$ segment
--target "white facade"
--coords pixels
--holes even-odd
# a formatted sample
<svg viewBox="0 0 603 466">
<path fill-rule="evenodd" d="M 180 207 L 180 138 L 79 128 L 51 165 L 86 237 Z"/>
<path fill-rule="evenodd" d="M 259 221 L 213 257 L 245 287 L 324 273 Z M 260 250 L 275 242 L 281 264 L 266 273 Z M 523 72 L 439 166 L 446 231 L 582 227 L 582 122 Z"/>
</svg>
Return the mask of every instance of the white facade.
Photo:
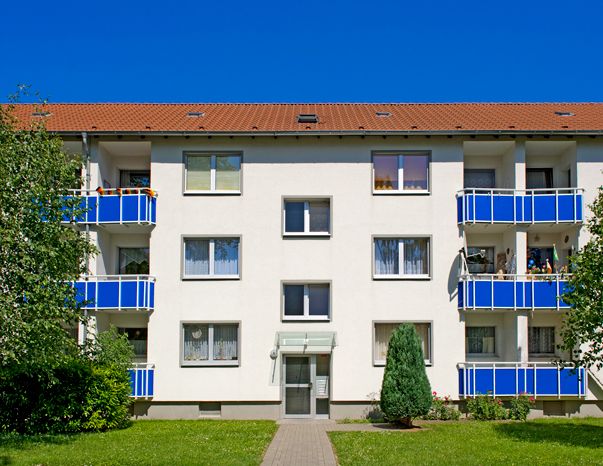
<svg viewBox="0 0 603 466">
<path fill-rule="evenodd" d="M 137 403 L 136 414 L 157 417 L 193 417 L 204 416 L 275 418 L 290 414 L 327 415 L 336 418 L 366 415 L 380 388 L 384 368 L 375 352 L 375 324 L 405 322 L 424 323 L 427 372 L 433 391 L 459 400 L 459 362 L 549 362 L 556 354 L 530 354 L 529 327 L 554 327 L 557 340 L 564 310 L 458 309 L 459 249 L 493 247 L 493 258 L 503 253 L 508 262 L 513 255 L 517 274 L 526 274 L 527 247 L 556 247 L 561 262 L 589 239 L 581 223 L 518 225 L 510 224 L 458 225 L 455 194 L 464 187 L 465 169 L 495 169 L 495 188 L 526 190 L 526 169 L 551 168 L 553 188 L 584 187 L 584 207 L 592 202 L 603 179 L 603 143 L 587 137 L 539 139 L 444 136 L 247 137 L 165 137 L 104 136 L 90 140 L 90 188 L 120 186 L 120 170 L 151 171 L 151 188 L 158 193 L 156 226 L 93 225 L 89 232 L 101 251 L 89 266 L 91 275 L 119 274 L 119 248 L 149 248 L 150 274 L 156 278 L 153 310 L 94 311 L 98 331 L 109 327 L 148 329 L 147 350 L 138 360 L 155 364 L 153 397 Z M 238 324 L 238 355 L 227 364 L 187 365 L 183 359 L 183 323 Z M 240 154 L 240 192 L 186 192 L 185 154 Z M 185 276 L 184 263 L 184 239 L 239 238 L 237 277 Z M 399 192 L 374 190 L 373 156 L 393 153 L 428 154 L 428 189 Z M 374 238 L 424 238 L 428 244 L 427 274 L 383 278 L 375 274 Z M 283 285 L 329 285 L 328 318 L 289 320 L 284 315 Z M 284 212 L 286 202 L 323 200 L 329 203 L 329 234 L 285 235 Z M 283 368 L 286 355 L 311 355 L 308 363 L 317 368 L 312 380 L 310 411 L 297 405 L 287 412 L 287 393 Z M 585 397 L 547 397 L 537 406 L 547 412 L 546 402 L 563 403 L 564 412 L 601 414 L 603 392 L 590 375 Z M 332 332 L 334 345 L 288 347 L 275 344 L 281 332 Z M 495 327 L 492 347 L 482 354 L 466 354 L 466 327 Z M 76 141 L 65 144 L 77 149 Z"/>
</svg>

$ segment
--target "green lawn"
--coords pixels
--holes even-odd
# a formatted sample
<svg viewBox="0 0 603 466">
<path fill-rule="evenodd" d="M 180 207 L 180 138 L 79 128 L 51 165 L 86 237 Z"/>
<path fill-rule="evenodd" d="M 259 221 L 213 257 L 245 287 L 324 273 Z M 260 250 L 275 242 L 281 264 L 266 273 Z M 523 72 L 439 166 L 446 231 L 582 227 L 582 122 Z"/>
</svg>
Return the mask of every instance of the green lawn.
<svg viewBox="0 0 603 466">
<path fill-rule="evenodd" d="M 0 436 L 0 465 L 146 465 L 253 465 L 260 464 L 262 457 L 276 430 L 276 423 L 269 421 L 236 421 L 201 420 L 197 421 L 136 421 L 129 429 L 96 434 L 27 437 L 13 436 Z"/>
<path fill-rule="evenodd" d="M 422 431 L 408 432 L 330 432 L 330 437 L 341 465 L 398 465 L 402 464 L 475 465 L 530 465 L 552 464 L 581 465 L 603 464 L 603 419 L 557 419 L 537 420 L 524 423 L 514 422 L 504 423 L 469 421 L 424 424 Z"/>
</svg>

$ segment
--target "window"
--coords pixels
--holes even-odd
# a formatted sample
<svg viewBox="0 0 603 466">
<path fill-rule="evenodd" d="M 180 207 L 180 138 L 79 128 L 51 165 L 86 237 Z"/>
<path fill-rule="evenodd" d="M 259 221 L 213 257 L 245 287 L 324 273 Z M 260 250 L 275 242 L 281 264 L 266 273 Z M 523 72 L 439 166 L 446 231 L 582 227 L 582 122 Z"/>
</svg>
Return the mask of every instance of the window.
<svg viewBox="0 0 603 466">
<path fill-rule="evenodd" d="M 119 248 L 119 274 L 136 275 L 149 275 L 149 248 Z"/>
<path fill-rule="evenodd" d="M 330 315 L 330 285 L 327 283 L 319 284 L 283 284 L 283 320 L 328 320 Z"/>
<path fill-rule="evenodd" d="M 385 365 L 387 355 L 388 345 L 392 334 L 403 322 L 397 322 L 393 323 L 374 323 L 374 365 Z M 413 323 L 421 341 L 423 353 L 426 364 L 431 364 L 431 323 Z"/>
<path fill-rule="evenodd" d="M 126 335 L 129 343 L 133 346 L 134 352 L 136 358 L 146 358 L 147 354 L 147 345 L 148 337 L 147 328 L 118 328 L 118 332 L 123 335 Z"/>
<path fill-rule="evenodd" d="M 241 154 L 185 154 L 185 192 L 190 193 L 240 193 L 240 184 Z"/>
<path fill-rule="evenodd" d="M 495 354 L 495 327 L 466 327 L 466 354 L 476 354 L 491 355 Z"/>
<path fill-rule="evenodd" d="M 330 235 L 330 199 L 305 200 L 301 199 L 290 199 L 284 201 L 284 235 Z"/>
<path fill-rule="evenodd" d="M 240 246 L 240 238 L 184 238 L 184 255 L 183 278 L 239 278 Z"/>
<path fill-rule="evenodd" d="M 552 270 L 559 261 L 554 260 L 554 247 L 528 247 L 527 256 L 527 269 L 531 270 L 535 267 L 539 269 L 544 273 L 547 269 L 547 259 L 549 264 Z"/>
<path fill-rule="evenodd" d="M 376 238 L 374 241 L 374 278 L 429 278 L 429 238 Z"/>
<path fill-rule="evenodd" d="M 150 188 L 150 170 L 120 170 L 120 187 L 127 188 Z"/>
<path fill-rule="evenodd" d="M 526 168 L 526 189 L 548 189 L 553 187 L 553 173 L 551 168 Z"/>
<path fill-rule="evenodd" d="M 373 188 L 375 193 L 427 192 L 429 189 L 429 153 L 407 153 L 399 154 L 391 153 L 389 154 L 377 154 L 373 155 L 373 177 L 374 183 Z"/>
<path fill-rule="evenodd" d="M 181 365 L 186 366 L 221 365 L 239 365 L 239 323 L 182 323 L 182 356 Z"/>
<path fill-rule="evenodd" d="M 495 188 L 495 169 L 464 169 L 464 188 L 479 188 L 490 189 Z"/>
<path fill-rule="evenodd" d="M 555 354 L 555 327 L 529 327 L 528 341 L 529 351 L 530 354 Z"/>
<path fill-rule="evenodd" d="M 494 274 L 494 247 L 467 247 L 467 262 L 468 272 L 474 274 Z"/>
</svg>

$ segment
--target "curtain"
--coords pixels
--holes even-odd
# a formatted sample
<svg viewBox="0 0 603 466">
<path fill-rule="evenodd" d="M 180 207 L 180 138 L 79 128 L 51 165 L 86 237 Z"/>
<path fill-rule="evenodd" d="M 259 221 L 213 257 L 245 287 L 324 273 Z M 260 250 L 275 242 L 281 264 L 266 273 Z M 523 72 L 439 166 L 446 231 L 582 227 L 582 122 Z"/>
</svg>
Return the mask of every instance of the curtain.
<svg viewBox="0 0 603 466">
<path fill-rule="evenodd" d="M 209 356 L 209 325 L 188 324 L 184 326 L 184 340 L 183 357 L 185 361 L 193 361 L 208 360 Z"/>
<path fill-rule="evenodd" d="M 309 295 L 309 315 L 325 316 L 329 315 L 329 284 L 316 284 L 314 285 L 308 285 Z"/>
<path fill-rule="evenodd" d="M 238 275 L 239 239 L 216 239 L 214 242 L 214 275 Z"/>
<path fill-rule="evenodd" d="M 374 190 L 399 190 L 398 173 L 398 155 L 375 155 L 373 158 L 374 182 Z"/>
<path fill-rule="evenodd" d="M 330 205 L 329 201 L 309 201 L 310 227 L 310 232 L 329 232 L 329 225 L 330 217 L 329 213 L 330 209 L 329 207 Z"/>
<path fill-rule="evenodd" d="M 214 325 L 213 330 L 213 354 L 214 360 L 237 360 L 238 332 L 238 325 Z"/>
<path fill-rule="evenodd" d="M 399 241 L 396 239 L 375 239 L 375 273 L 378 275 L 399 275 Z"/>
<path fill-rule="evenodd" d="M 429 157 L 426 155 L 405 155 L 403 158 L 403 176 L 404 190 L 428 190 L 428 173 Z"/>
<path fill-rule="evenodd" d="M 144 275 L 149 274 L 149 248 L 119 248 L 119 274 L 140 274 Z"/>
<path fill-rule="evenodd" d="M 495 327 L 466 327 L 466 352 L 472 354 L 495 354 Z"/>
<path fill-rule="evenodd" d="M 211 187 L 211 156 L 196 156 L 188 155 L 186 161 L 186 190 L 210 191 Z"/>
<path fill-rule="evenodd" d="M 216 156 L 216 190 L 236 191 L 240 190 L 240 156 L 234 156 L 230 155 L 228 156 Z"/>
<path fill-rule="evenodd" d="M 538 354 L 538 353 L 547 354 L 554 354 L 555 350 L 555 327 L 529 327 L 529 353 Z"/>
<path fill-rule="evenodd" d="M 386 360 L 389 341 L 393 333 L 402 323 L 380 323 L 375 325 L 375 338 L 374 357 L 376 361 L 384 361 Z M 421 343 L 424 359 L 430 360 L 429 334 L 430 330 L 430 323 L 414 323 L 415 329 L 421 341 Z"/>
<path fill-rule="evenodd" d="M 464 187 L 467 188 L 485 188 L 483 189 L 495 188 L 495 170 L 487 169 L 466 169 L 464 172 Z"/>
<path fill-rule="evenodd" d="M 428 241 L 425 237 L 421 239 L 406 239 L 402 240 L 404 247 L 404 274 L 415 275 L 428 275 Z"/>
<path fill-rule="evenodd" d="M 209 240 L 201 239 L 187 239 L 185 242 L 185 275 L 189 276 L 194 275 L 209 275 Z"/>
</svg>

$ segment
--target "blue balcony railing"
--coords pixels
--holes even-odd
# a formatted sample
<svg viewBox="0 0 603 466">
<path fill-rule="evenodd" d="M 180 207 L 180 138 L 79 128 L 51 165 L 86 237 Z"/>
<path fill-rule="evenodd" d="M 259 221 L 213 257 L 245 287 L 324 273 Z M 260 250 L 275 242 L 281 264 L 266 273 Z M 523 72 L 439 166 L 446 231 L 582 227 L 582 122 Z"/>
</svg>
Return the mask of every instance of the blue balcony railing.
<svg viewBox="0 0 603 466">
<path fill-rule="evenodd" d="M 463 310 L 474 309 L 562 309 L 570 307 L 560 297 L 569 289 L 567 282 L 568 275 L 551 274 L 521 275 L 467 274 L 459 277 L 458 290 L 458 308 Z"/>
<path fill-rule="evenodd" d="M 583 222 L 583 189 L 577 188 L 519 190 L 507 189 L 475 189 L 471 188 L 462 190 L 457 193 L 457 220 L 459 224 L 497 224 L 501 223 L 506 224 L 564 223 L 571 223 Z"/>
<path fill-rule="evenodd" d="M 147 275 L 124 275 L 102 276 L 86 276 L 74 284 L 77 291 L 77 298 L 84 308 L 90 310 L 115 310 L 119 311 L 126 310 L 153 311 L 154 307 L 155 278 Z"/>
<path fill-rule="evenodd" d="M 516 396 L 524 394 L 536 397 L 554 397 L 558 398 L 567 397 L 585 397 L 587 385 L 585 368 L 560 368 L 548 363 L 493 363 L 489 362 L 471 363 L 467 362 L 458 364 L 459 388 L 459 398 L 469 398 L 481 395 L 500 396 Z"/>
<path fill-rule="evenodd" d="M 134 365 L 128 370 L 130 377 L 131 397 L 137 399 L 152 398 L 154 395 L 154 364 L 146 363 L 139 363 Z"/>
<path fill-rule="evenodd" d="M 73 191 L 74 195 L 81 198 L 80 208 L 86 212 L 75 217 L 67 213 L 64 217 L 65 222 L 73 221 L 79 224 L 92 224 L 96 225 L 107 224 L 127 224 L 154 225 L 156 221 L 156 211 L 157 195 L 154 191 L 145 188 L 117 189 L 105 190 L 101 192 L 80 190 Z"/>
</svg>

